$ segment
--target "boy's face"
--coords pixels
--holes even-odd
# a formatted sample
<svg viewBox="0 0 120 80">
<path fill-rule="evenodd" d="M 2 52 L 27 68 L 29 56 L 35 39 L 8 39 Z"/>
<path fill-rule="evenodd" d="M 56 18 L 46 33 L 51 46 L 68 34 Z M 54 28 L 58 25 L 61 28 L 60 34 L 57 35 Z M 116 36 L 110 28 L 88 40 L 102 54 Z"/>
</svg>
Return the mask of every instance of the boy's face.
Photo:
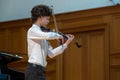
<svg viewBox="0 0 120 80">
<path fill-rule="evenodd" d="M 41 23 L 40 21 L 41 25 L 42 26 L 46 27 L 49 22 L 50 17 L 48 16 L 43 16 L 45 17 L 41 17 Z"/>
</svg>

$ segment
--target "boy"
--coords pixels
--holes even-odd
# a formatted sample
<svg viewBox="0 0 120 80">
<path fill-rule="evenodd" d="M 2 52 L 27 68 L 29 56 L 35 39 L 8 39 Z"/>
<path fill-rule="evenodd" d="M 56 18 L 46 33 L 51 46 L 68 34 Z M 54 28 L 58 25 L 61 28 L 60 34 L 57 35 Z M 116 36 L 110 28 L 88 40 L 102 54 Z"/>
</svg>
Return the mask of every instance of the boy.
<svg viewBox="0 0 120 80">
<path fill-rule="evenodd" d="M 63 36 L 57 33 L 53 32 L 46 32 L 42 31 L 42 25 L 45 29 L 46 28 L 48 23 L 49 23 L 49 19 L 52 14 L 52 9 L 45 5 L 38 5 L 34 7 L 33 8 L 31 11 L 31 16 L 32 24 L 33 22 L 31 29 L 30 27 L 27 33 L 28 50 L 28 65 L 25 72 L 25 80 L 46 80 L 45 75 L 45 68 L 47 64 L 46 59 L 47 55 L 51 58 L 60 54 L 63 53 L 63 52 L 74 38 L 74 36 L 70 34 L 67 35 L 68 39 L 65 42 Z M 52 47 L 48 42 L 47 40 L 52 40 L 54 39 L 62 41 L 63 44 L 59 46 L 54 49 Z"/>
</svg>

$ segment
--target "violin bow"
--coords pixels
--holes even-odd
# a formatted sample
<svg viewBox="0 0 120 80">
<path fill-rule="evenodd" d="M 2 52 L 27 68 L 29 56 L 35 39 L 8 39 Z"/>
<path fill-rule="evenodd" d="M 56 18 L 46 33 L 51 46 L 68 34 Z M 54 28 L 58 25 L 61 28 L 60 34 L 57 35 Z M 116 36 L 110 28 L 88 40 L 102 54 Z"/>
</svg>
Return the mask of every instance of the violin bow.
<svg viewBox="0 0 120 80">
<path fill-rule="evenodd" d="M 52 10 L 52 14 L 53 20 L 55 27 L 55 31 L 58 33 L 59 32 L 57 23 L 54 11 L 54 8 L 52 4 L 51 5 L 51 1 L 53 0 L 49 1 L 51 0 L 48 0 L 51 8 Z"/>
</svg>

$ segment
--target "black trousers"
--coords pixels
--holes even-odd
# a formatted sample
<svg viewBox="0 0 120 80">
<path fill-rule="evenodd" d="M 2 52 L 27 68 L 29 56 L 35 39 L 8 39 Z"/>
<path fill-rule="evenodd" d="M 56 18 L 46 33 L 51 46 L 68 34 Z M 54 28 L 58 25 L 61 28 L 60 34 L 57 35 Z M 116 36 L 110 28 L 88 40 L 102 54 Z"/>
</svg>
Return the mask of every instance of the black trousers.
<svg viewBox="0 0 120 80">
<path fill-rule="evenodd" d="M 47 80 L 45 76 L 45 74 L 46 68 L 39 65 L 34 64 L 30 63 L 28 63 L 28 65 L 25 71 L 25 80 Z"/>
</svg>

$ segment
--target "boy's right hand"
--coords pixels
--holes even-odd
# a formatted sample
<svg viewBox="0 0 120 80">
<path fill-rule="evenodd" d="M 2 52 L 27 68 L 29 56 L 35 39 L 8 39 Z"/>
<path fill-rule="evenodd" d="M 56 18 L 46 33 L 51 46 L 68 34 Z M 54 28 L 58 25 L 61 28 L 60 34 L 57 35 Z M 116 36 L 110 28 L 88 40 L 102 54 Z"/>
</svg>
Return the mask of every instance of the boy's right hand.
<svg viewBox="0 0 120 80">
<path fill-rule="evenodd" d="M 59 36 L 58 40 L 60 43 L 61 44 L 67 43 L 65 44 L 69 45 L 74 38 L 74 35 L 70 34 L 65 35 L 69 38 L 67 39 L 66 40 L 63 36 Z"/>
<path fill-rule="evenodd" d="M 64 37 L 63 36 L 59 36 L 58 40 L 60 44 L 66 43 L 65 42 Z"/>
</svg>

